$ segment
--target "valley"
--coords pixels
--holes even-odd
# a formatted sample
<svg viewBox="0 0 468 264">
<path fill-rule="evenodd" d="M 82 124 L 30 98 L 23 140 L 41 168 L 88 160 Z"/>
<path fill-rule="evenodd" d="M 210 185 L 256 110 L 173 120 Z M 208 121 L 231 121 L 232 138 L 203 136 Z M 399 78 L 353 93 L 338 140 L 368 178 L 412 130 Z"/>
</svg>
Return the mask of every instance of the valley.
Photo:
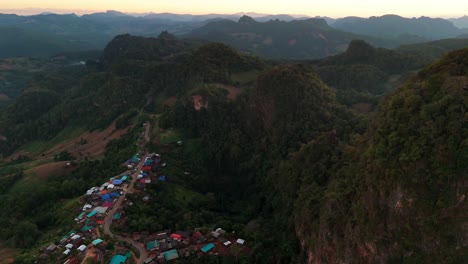
<svg viewBox="0 0 468 264">
<path fill-rule="evenodd" d="M 53 28 L 63 33 L 70 30 L 81 36 L 87 35 L 72 26 L 95 33 L 105 29 L 114 33 L 99 37 L 104 50 L 85 52 L 77 47 L 60 55 L 4 59 L 0 65 L 0 251 L 6 263 L 195 263 L 462 263 L 466 255 L 467 219 L 466 183 L 468 52 L 466 39 L 445 39 L 399 46 L 395 39 L 401 32 L 377 36 L 387 19 L 394 19 L 429 38 L 452 37 L 460 31 L 445 20 L 427 20 L 452 30 L 443 33 L 420 31 L 426 20 L 389 17 L 336 21 L 314 18 L 287 21 L 254 19 L 246 16 L 209 21 L 195 20 L 176 23 L 151 16 L 148 20 L 109 12 L 80 17 L 72 15 L 64 17 L 75 23 Z M 33 25 L 52 24 L 64 18 L 59 15 L 37 15 L 32 21 Z M 373 34 L 356 29 L 354 33 L 339 31 L 338 27 L 364 27 L 370 20 L 375 28 L 366 26 Z M 131 34 L 117 34 L 122 28 L 135 27 Z"/>
</svg>

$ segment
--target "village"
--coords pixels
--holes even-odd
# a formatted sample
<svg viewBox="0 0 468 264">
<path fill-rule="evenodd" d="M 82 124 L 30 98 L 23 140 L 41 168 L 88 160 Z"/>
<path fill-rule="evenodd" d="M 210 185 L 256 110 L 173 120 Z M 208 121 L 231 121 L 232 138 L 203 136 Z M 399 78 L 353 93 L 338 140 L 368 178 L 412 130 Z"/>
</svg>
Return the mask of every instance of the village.
<svg viewBox="0 0 468 264">
<path fill-rule="evenodd" d="M 180 258 L 195 257 L 200 257 L 208 255 L 227 255 L 231 246 L 237 247 L 239 252 L 248 252 L 248 248 L 244 239 L 236 237 L 234 233 L 229 233 L 219 227 L 212 231 L 203 233 L 202 228 L 196 228 L 192 230 L 162 230 L 154 233 L 144 232 L 113 234 L 111 226 L 124 226 L 129 219 L 125 214 L 125 208 L 132 206 L 132 202 L 126 198 L 127 194 L 137 194 L 147 200 L 146 190 L 153 188 L 158 184 L 162 184 L 169 179 L 164 174 L 164 170 L 167 165 L 163 160 L 160 154 L 141 151 L 127 160 L 124 164 L 126 171 L 109 179 L 100 186 L 90 187 L 80 199 L 81 206 L 75 220 L 77 228 L 64 234 L 62 238 L 43 247 L 40 252 L 39 263 L 49 263 L 51 259 L 60 259 L 60 263 L 69 264 L 86 263 L 90 261 L 113 264 L 132 263 L 144 264 L 167 263 Z"/>
</svg>

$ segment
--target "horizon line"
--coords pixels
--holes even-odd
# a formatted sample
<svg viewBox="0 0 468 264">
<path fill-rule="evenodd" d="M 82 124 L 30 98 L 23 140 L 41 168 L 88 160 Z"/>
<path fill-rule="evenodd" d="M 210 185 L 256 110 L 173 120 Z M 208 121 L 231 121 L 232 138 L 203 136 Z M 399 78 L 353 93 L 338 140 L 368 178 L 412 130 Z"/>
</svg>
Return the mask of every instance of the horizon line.
<svg viewBox="0 0 468 264">
<path fill-rule="evenodd" d="M 46 13 L 50 13 L 60 15 L 74 14 L 78 16 L 100 13 L 105 13 L 110 11 L 122 13 L 131 16 L 144 16 L 152 14 L 168 14 L 194 16 L 204 16 L 217 15 L 222 16 L 245 15 L 249 16 L 254 15 L 253 18 L 257 17 L 272 16 L 287 15 L 296 18 L 306 17 L 311 18 L 328 18 L 337 19 L 349 17 L 369 18 L 374 17 L 380 17 L 388 15 L 394 15 L 409 19 L 414 18 L 428 17 L 431 18 L 454 19 L 466 17 L 468 15 L 453 15 L 429 16 L 425 15 L 417 16 L 405 16 L 397 14 L 389 13 L 379 15 L 363 16 L 351 15 L 339 16 L 341 17 L 328 16 L 299 14 L 279 13 L 275 14 L 267 13 L 261 13 L 253 11 L 246 11 L 234 13 L 189 13 L 167 12 L 155 12 L 151 11 L 143 12 L 128 12 L 111 9 L 103 10 L 73 9 L 40 8 L 29 7 L 27 8 L 18 8 L 0 9 L 0 14 L 9 14 L 21 16 L 27 16 L 40 15 Z"/>
</svg>

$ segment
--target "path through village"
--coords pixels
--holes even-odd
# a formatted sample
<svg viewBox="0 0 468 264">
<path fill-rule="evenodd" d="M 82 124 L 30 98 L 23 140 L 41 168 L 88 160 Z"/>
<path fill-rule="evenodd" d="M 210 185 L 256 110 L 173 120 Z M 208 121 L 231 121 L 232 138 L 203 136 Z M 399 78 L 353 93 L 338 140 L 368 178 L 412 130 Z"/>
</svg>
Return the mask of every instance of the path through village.
<svg viewBox="0 0 468 264">
<path fill-rule="evenodd" d="M 126 199 L 126 193 L 133 193 L 134 185 L 137 179 L 137 175 L 138 175 L 143 165 L 144 159 L 147 157 L 142 157 L 135 171 L 132 175 L 131 180 L 126 190 L 124 188 L 124 192 L 115 203 L 112 209 L 108 213 L 103 222 L 104 233 L 110 236 L 110 237 L 118 239 L 120 241 L 125 242 L 130 244 L 139 251 L 139 258 L 137 262 L 139 264 L 143 264 L 144 260 L 146 259 L 148 255 L 146 250 L 143 244 L 135 241 L 129 238 L 118 235 L 113 234 L 110 227 L 112 223 L 112 217 L 115 213 L 121 206 L 122 202 Z M 144 137 L 146 142 L 149 142 L 150 138 L 149 139 L 150 123 L 146 123 Z"/>
</svg>

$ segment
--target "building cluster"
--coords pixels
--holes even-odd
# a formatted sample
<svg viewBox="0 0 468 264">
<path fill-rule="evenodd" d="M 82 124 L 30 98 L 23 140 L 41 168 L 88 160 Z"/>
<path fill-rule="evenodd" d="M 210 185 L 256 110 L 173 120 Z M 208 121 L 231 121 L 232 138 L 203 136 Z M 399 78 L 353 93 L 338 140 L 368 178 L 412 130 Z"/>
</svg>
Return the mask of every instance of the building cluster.
<svg viewBox="0 0 468 264">
<path fill-rule="evenodd" d="M 132 238 L 137 241 L 143 242 L 148 252 L 148 258 L 143 262 L 146 264 L 166 263 L 179 258 L 184 258 L 194 256 L 225 254 L 229 253 L 229 247 L 235 245 L 240 248 L 240 250 L 248 251 L 248 249 L 245 245 L 245 240 L 241 239 L 237 239 L 231 234 L 229 234 L 220 228 L 215 230 L 208 234 L 203 234 L 200 229 L 196 229 L 192 232 L 182 231 L 178 231 L 171 233 L 170 230 L 163 231 L 150 234 L 148 232 L 134 233 L 132 234 Z"/>
<path fill-rule="evenodd" d="M 61 240 L 45 246 L 41 251 L 40 259 L 47 259 L 51 255 L 60 256 L 64 264 L 75 264 L 90 256 L 95 260 L 102 263 L 105 256 L 109 256 L 108 242 L 101 238 L 104 231 L 101 227 L 109 228 L 110 224 L 125 225 L 127 218 L 122 206 L 132 206 L 131 202 L 121 196 L 134 191 L 143 195 L 143 201 L 148 200 L 149 196 L 145 195 L 145 190 L 149 184 L 161 181 L 166 181 L 166 177 L 160 173 L 162 168 L 166 167 L 159 154 L 153 153 L 146 155 L 143 161 L 139 158 L 146 154 L 141 152 L 136 154 L 124 163 L 128 170 L 120 175 L 112 177 L 100 186 L 91 187 L 80 199 L 82 205 L 79 209 L 79 213 L 75 220 L 77 224 L 77 231 L 73 230 L 63 236 Z M 200 228 L 192 231 L 178 231 L 166 230 L 154 233 L 146 232 L 138 232 L 130 234 L 123 234 L 127 240 L 144 246 L 148 257 L 144 260 L 144 264 L 166 263 L 181 258 L 206 255 L 229 254 L 230 247 L 238 247 L 240 251 L 249 251 L 243 239 L 235 238 L 234 234 L 228 233 L 220 228 L 212 231 L 203 233 Z M 132 263 L 130 260 L 132 256 L 131 252 L 125 247 L 118 247 L 111 252 L 110 264 Z"/>
</svg>

